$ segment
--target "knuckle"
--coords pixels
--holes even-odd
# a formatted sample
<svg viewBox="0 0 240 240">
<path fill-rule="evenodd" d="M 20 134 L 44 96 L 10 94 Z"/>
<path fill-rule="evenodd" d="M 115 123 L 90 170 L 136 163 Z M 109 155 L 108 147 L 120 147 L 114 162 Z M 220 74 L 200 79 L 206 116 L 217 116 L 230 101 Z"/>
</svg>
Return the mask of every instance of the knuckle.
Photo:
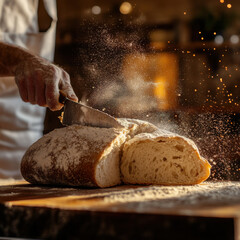
<svg viewBox="0 0 240 240">
<path fill-rule="evenodd" d="M 52 64 L 51 64 L 47 67 L 49 67 L 49 70 L 55 72 L 56 70 L 55 66 Z"/>
<path fill-rule="evenodd" d="M 62 70 L 63 72 L 64 77 L 68 80 L 70 81 L 70 75 L 64 70 Z"/>
<path fill-rule="evenodd" d="M 58 76 L 59 75 L 59 71 L 58 67 L 52 64 L 50 66 L 49 64 L 49 69 L 53 74 L 54 76 Z"/>
</svg>

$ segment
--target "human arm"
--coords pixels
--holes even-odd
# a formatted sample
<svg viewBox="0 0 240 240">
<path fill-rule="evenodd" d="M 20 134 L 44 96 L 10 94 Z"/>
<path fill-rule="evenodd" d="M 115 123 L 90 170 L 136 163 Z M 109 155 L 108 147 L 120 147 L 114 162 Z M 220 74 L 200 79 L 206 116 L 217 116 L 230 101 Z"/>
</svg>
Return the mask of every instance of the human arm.
<svg viewBox="0 0 240 240">
<path fill-rule="evenodd" d="M 70 82 L 70 78 L 67 72 L 43 58 L 37 56 L 22 48 L 0 42 L 0 75 L 8 73 L 8 75 L 15 76 L 15 80 L 19 90 L 20 95 L 24 102 L 28 102 L 42 106 L 47 107 L 52 110 L 58 110 L 62 108 L 63 104 L 59 103 L 59 92 L 60 90 L 70 99 L 74 101 L 79 101 L 73 90 Z"/>
</svg>

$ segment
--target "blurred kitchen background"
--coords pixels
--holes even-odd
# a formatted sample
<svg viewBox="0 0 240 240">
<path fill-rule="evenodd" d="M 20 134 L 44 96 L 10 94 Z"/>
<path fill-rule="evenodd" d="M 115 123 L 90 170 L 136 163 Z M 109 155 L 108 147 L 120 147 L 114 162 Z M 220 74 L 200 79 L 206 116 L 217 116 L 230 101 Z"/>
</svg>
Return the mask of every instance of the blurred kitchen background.
<svg viewBox="0 0 240 240">
<path fill-rule="evenodd" d="M 240 180 L 240 134 L 240 53 L 240 0 L 203 0 L 199 1 L 191 0 L 138 0 L 124 1 L 116 0 L 76 1 L 58 0 L 58 26 L 56 40 L 55 62 L 69 72 L 74 89 L 81 101 L 117 117 L 137 118 L 149 121 L 163 128 L 186 136 L 194 140 L 200 149 L 201 154 L 212 163 L 212 179 L 218 179 Z M 47 112 L 45 124 L 45 133 L 61 125 L 57 117 L 61 114 Z M 41 29 L 46 31 L 51 21 L 41 6 L 39 20 Z"/>
</svg>

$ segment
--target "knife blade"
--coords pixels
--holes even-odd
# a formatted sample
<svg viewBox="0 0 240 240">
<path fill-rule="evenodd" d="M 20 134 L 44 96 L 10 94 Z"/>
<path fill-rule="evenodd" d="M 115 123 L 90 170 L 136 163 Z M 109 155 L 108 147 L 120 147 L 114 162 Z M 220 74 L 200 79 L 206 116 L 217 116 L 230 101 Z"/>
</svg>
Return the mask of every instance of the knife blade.
<svg viewBox="0 0 240 240">
<path fill-rule="evenodd" d="M 95 109 L 84 104 L 79 102 L 79 103 L 73 101 L 65 97 L 60 92 L 60 98 L 61 98 L 60 102 L 64 104 L 64 111 L 62 120 L 62 124 L 67 126 L 70 125 L 77 124 L 91 126 L 95 127 L 112 128 L 112 127 L 117 128 L 122 128 L 123 126 L 113 117 L 112 116 L 97 109 Z"/>
</svg>

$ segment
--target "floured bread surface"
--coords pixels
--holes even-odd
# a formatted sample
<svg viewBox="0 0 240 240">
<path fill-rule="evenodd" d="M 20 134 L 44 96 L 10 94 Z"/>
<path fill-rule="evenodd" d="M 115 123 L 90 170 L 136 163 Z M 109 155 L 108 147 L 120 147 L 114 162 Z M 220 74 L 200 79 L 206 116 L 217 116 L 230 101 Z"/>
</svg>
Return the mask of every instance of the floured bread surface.
<svg viewBox="0 0 240 240">
<path fill-rule="evenodd" d="M 28 149 L 23 158 L 21 164 L 21 171 L 24 178 L 32 183 L 60 185 L 81 186 L 89 186 L 108 187 L 120 184 L 119 157 L 121 147 L 126 139 L 126 129 L 98 128 L 76 125 L 65 127 L 66 128 L 57 129 L 44 136 L 35 143 Z"/>
<path fill-rule="evenodd" d="M 74 186 L 107 187 L 117 185 L 121 183 L 140 184 L 159 184 L 168 185 L 197 184 L 207 179 L 210 173 L 210 165 L 206 160 L 200 157 L 198 150 L 194 143 L 188 139 L 165 131 L 159 130 L 156 126 L 144 121 L 132 119 L 118 119 L 123 128 L 119 129 L 111 128 L 100 128 L 75 125 L 55 130 L 45 135 L 30 147 L 25 154 L 21 163 L 21 171 L 23 176 L 28 182 L 36 184 L 42 184 Z"/>
<path fill-rule="evenodd" d="M 160 130 L 156 126 L 146 121 L 141 120 L 137 119 L 121 118 L 118 119 L 118 120 L 121 125 L 127 129 L 128 129 L 128 138 L 127 140 L 132 138 L 137 135 L 141 133 L 152 133 L 158 130 Z"/>
<path fill-rule="evenodd" d="M 121 162 L 121 170 L 123 182 L 133 184 L 151 184 L 174 185 L 180 185 L 197 184 L 207 179 L 210 174 L 210 164 L 204 159 L 200 157 L 198 150 L 194 143 L 190 140 L 180 136 L 164 131 L 159 130 L 149 134 L 139 134 L 125 144 L 123 151 L 123 156 Z"/>
</svg>

